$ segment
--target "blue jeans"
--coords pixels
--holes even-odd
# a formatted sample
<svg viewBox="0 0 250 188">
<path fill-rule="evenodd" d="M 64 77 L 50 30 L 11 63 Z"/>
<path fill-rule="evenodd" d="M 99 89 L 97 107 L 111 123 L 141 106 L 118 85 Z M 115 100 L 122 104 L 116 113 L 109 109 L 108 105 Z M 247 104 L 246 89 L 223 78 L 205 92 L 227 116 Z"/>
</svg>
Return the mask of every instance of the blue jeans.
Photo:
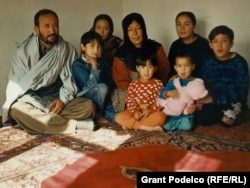
<svg viewBox="0 0 250 188">
<path fill-rule="evenodd" d="M 90 99 L 97 105 L 97 108 L 100 113 L 103 113 L 104 107 L 105 98 L 106 98 L 108 92 L 108 88 L 106 84 L 102 83 L 98 83 L 100 84 L 96 84 L 98 85 L 88 90 L 83 97 Z"/>
<path fill-rule="evenodd" d="M 116 112 L 114 108 L 110 99 L 107 99 L 105 103 L 105 105 L 103 113 L 104 118 L 108 120 L 109 122 L 114 123 L 115 123 L 115 118 Z"/>
</svg>

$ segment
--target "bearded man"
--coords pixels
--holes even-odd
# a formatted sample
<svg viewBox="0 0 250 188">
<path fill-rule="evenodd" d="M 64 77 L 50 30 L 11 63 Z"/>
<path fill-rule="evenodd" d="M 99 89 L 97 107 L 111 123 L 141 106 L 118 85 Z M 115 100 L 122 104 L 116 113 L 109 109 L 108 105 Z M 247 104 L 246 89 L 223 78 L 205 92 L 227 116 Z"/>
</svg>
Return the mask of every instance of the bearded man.
<svg viewBox="0 0 250 188">
<path fill-rule="evenodd" d="M 76 98 L 77 87 L 71 72 L 71 63 L 78 57 L 76 49 L 68 42 L 63 39 L 59 34 L 59 19 L 57 15 L 54 11 L 46 9 L 42 9 L 35 14 L 34 19 L 34 32 L 30 36 L 19 44 L 17 50 L 12 59 L 10 69 L 8 82 L 6 92 L 6 100 L 3 106 L 2 120 L 4 125 L 14 124 L 18 124 L 27 131 L 33 133 L 54 134 L 73 133 L 78 129 L 83 129 L 94 130 L 94 123 L 92 120 L 95 114 L 95 105 L 91 100 L 84 98 Z"/>
</svg>

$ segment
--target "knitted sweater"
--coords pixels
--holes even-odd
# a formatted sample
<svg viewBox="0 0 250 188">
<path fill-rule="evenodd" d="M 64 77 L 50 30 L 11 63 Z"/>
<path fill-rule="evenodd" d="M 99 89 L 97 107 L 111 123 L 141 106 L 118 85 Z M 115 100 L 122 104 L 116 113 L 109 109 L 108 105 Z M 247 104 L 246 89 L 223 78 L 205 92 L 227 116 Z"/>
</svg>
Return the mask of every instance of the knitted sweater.
<svg viewBox="0 0 250 188">
<path fill-rule="evenodd" d="M 205 61 L 203 67 L 201 68 L 202 76 L 201 76 L 205 83 L 207 89 L 212 97 L 215 104 L 218 105 L 225 105 L 240 102 L 242 105 L 242 110 L 247 109 L 247 101 L 249 86 L 249 74 L 248 65 L 245 59 L 241 56 L 238 53 L 235 57 L 228 60 L 222 61 L 219 60 L 214 57 L 212 57 Z"/>
<path fill-rule="evenodd" d="M 163 85 L 161 81 L 157 79 L 151 79 L 150 81 L 146 82 L 142 82 L 138 79 L 131 82 L 128 88 L 128 92 L 126 98 L 126 111 L 133 113 L 137 111 L 141 108 L 141 109 L 144 108 L 150 109 L 154 111 L 157 111 L 158 109 L 156 106 L 156 100 L 159 96 L 159 92 Z"/>
<path fill-rule="evenodd" d="M 171 77 L 176 74 L 176 72 L 174 68 L 175 60 L 175 58 L 177 54 L 185 52 L 190 54 L 191 55 L 195 65 L 195 69 L 193 73 L 193 76 L 196 77 L 200 77 L 200 69 L 203 65 L 204 60 L 208 58 L 212 53 L 212 52 L 209 46 L 208 40 L 198 35 L 197 36 L 198 38 L 193 42 L 189 44 L 185 44 L 182 40 L 183 39 L 178 39 L 176 40 L 171 44 L 168 56 L 170 65 L 170 70 L 169 77 Z"/>
</svg>

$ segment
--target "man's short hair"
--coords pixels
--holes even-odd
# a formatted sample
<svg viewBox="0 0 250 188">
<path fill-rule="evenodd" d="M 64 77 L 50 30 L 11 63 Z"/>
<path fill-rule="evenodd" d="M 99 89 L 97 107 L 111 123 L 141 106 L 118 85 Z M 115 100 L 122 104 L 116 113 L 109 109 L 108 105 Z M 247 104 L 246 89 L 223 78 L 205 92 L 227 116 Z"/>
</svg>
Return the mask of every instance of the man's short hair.
<svg viewBox="0 0 250 188">
<path fill-rule="evenodd" d="M 59 20 L 58 16 L 54 11 L 47 9 L 42 9 L 40 10 L 35 14 L 34 19 L 34 24 L 35 26 L 39 26 L 39 17 L 42 15 L 53 14 L 57 19 L 58 20 Z"/>
</svg>

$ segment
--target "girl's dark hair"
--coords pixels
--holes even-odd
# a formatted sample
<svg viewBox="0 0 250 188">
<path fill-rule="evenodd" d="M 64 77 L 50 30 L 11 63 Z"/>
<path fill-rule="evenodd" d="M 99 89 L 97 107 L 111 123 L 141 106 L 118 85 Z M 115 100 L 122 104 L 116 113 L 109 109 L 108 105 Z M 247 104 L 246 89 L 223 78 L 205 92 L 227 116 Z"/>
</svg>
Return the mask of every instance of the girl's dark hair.
<svg viewBox="0 0 250 188">
<path fill-rule="evenodd" d="M 122 25 L 124 37 L 124 44 L 127 45 L 127 43 L 130 47 L 131 46 L 133 45 L 130 40 L 128 36 L 128 31 L 127 31 L 130 24 L 134 21 L 138 22 L 140 25 L 142 29 L 143 33 L 143 42 L 147 41 L 148 37 L 147 35 L 145 22 L 144 19 L 141 14 L 137 13 L 131 13 L 124 17 L 124 19 L 122 21 Z"/>
<path fill-rule="evenodd" d="M 54 11 L 47 9 L 42 9 L 40 10 L 35 14 L 34 19 L 34 24 L 35 26 L 39 26 L 39 19 L 41 15 L 53 14 L 56 18 L 59 22 L 59 20 L 58 16 Z"/>
<path fill-rule="evenodd" d="M 81 36 L 81 44 L 85 45 L 84 46 L 94 40 L 97 40 L 101 46 L 104 46 L 104 42 L 102 38 L 99 34 L 94 31 L 89 31 L 85 33 Z"/>
<path fill-rule="evenodd" d="M 93 24 L 90 30 L 91 31 L 95 31 L 96 24 L 99 20 L 103 20 L 103 19 L 107 21 L 109 23 L 110 29 L 109 37 L 108 38 L 112 36 L 114 31 L 114 26 L 112 18 L 108 15 L 106 14 L 100 14 L 96 16 L 94 20 Z"/>
<path fill-rule="evenodd" d="M 211 42 L 217 35 L 222 34 L 228 35 L 230 41 L 233 41 L 234 39 L 234 34 L 233 30 L 228 27 L 224 25 L 220 25 L 212 29 L 208 37 Z"/>
<path fill-rule="evenodd" d="M 157 66 L 157 58 L 155 54 L 154 53 L 148 54 L 150 53 L 142 53 L 142 54 L 136 57 L 135 61 L 135 65 L 138 66 L 144 66 L 146 65 L 146 61 L 149 60 L 150 60 L 151 64 L 155 67 Z"/>
<path fill-rule="evenodd" d="M 195 13 L 193 13 L 189 11 L 181 11 L 183 12 L 179 12 L 176 17 L 175 22 L 176 22 L 180 15 L 181 16 L 188 16 L 191 20 L 194 26 L 195 24 L 196 26 L 196 18 L 194 14 Z"/>
</svg>

